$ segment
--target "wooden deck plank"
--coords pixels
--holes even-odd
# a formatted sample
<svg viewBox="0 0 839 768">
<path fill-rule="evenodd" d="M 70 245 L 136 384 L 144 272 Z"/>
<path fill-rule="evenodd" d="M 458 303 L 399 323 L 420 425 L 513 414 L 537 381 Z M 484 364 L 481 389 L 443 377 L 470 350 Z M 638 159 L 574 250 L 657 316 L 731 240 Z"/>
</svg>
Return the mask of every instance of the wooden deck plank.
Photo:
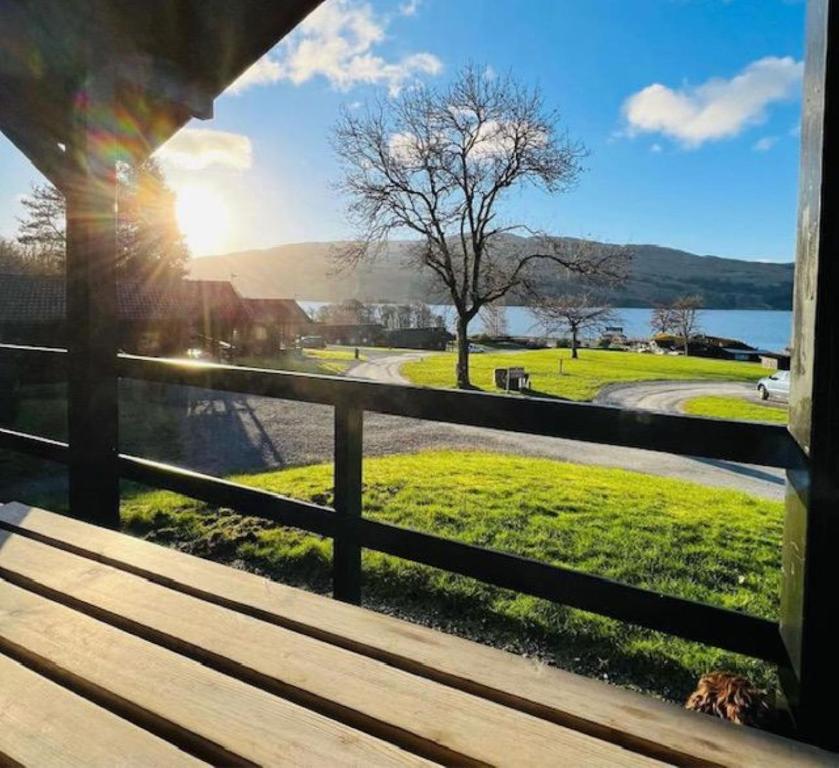
<svg viewBox="0 0 839 768">
<path fill-rule="evenodd" d="M 449 764 L 555 766 L 620 766 L 626 768 L 649 768 L 663 763 L 628 751 L 615 745 L 394 668 L 383 663 L 312 638 L 163 587 L 139 577 L 9 532 L 0 531 L 0 576 L 49 597 L 230 674 L 433 759 Z"/>
<path fill-rule="evenodd" d="M 0 655 L 0 753 L 21 765 L 42 768 L 171 768 L 197 768 L 206 764 L 168 743 L 65 689 L 5 656 Z"/>
<path fill-rule="evenodd" d="M 394 746 L 212 670 L 200 664 L 13 585 L 0 580 L 0 651 L 66 683 L 106 708 L 158 732 L 165 726 L 167 740 L 175 741 L 194 734 L 196 754 L 216 752 L 209 761 L 224 765 L 317 766 L 421 766 L 429 763 Z"/>
<path fill-rule="evenodd" d="M 0 507 L 0 524 L 147 577 L 177 589 L 385 661 L 393 665 L 620 744 L 641 748 L 683 765 L 720 765 L 750 768 L 838 765 L 837 757 L 765 733 L 744 729 L 627 691 L 437 631 L 318 596 L 212 562 L 200 560 L 177 551 L 91 526 L 41 510 L 14 503 Z"/>
</svg>

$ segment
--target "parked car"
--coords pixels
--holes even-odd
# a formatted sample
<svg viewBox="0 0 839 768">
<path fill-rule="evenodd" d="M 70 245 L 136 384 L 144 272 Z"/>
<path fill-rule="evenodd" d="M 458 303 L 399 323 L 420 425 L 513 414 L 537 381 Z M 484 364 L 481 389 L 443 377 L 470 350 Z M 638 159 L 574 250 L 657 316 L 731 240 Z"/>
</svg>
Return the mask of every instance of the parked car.
<svg viewBox="0 0 839 768">
<path fill-rule="evenodd" d="M 480 345 L 470 342 L 469 345 L 468 350 L 470 354 L 479 353 L 483 353 L 486 351 L 484 347 Z"/>
<path fill-rule="evenodd" d="M 323 336 L 313 336 L 305 336 L 300 339 L 299 344 L 302 349 L 323 349 L 327 346 Z"/>
<path fill-rule="evenodd" d="M 767 400 L 771 397 L 787 401 L 789 397 L 790 382 L 789 371 L 779 371 L 774 374 L 760 379 L 757 384 L 757 390 L 762 400 Z"/>
</svg>

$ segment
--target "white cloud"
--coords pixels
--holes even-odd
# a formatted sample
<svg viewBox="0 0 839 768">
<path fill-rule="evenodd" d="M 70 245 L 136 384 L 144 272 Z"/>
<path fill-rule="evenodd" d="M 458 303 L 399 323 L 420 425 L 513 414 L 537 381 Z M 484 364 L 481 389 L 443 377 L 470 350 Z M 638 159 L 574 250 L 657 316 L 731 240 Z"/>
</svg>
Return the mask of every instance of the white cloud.
<svg viewBox="0 0 839 768">
<path fill-rule="evenodd" d="M 661 153 L 662 151 L 662 147 L 659 143 L 655 143 L 650 146 L 650 152 L 655 153 Z"/>
<path fill-rule="evenodd" d="M 238 93 L 252 86 L 286 80 L 298 85 L 317 77 L 324 77 L 338 90 L 347 90 L 358 84 L 384 84 L 391 94 L 396 94 L 405 85 L 420 75 L 436 75 L 443 69 L 440 59 L 428 52 L 412 53 L 390 62 L 375 51 L 376 46 L 384 41 L 389 20 L 376 15 L 370 5 L 349 0 L 328 0 L 307 17 L 289 38 L 251 67 L 228 89 L 228 93 Z M 406 2 L 404 6 L 412 8 L 410 15 L 416 11 L 418 3 Z"/>
<path fill-rule="evenodd" d="M 227 89 L 226 93 L 238 93 L 254 86 L 275 83 L 283 78 L 283 70 L 281 66 L 278 62 L 271 58 L 270 54 L 263 57 L 256 62 L 247 70 Z"/>
<path fill-rule="evenodd" d="M 399 10 L 402 15 L 407 16 L 411 16 L 415 15 L 421 3 L 421 0 L 407 0 L 399 6 Z"/>
<path fill-rule="evenodd" d="M 627 134 L 632 136 L 644 133 L 659 133 L 674 139 L 689 148 L 695 148 L 707 141 L 724 139 L 738 135 L 745 127 L 763 122 L 766 118 L 766 111 L 771 104 L 794 98 L 799 93 L 804 64 L 790 57 L 766 57 L 751 63 L 731 79 L 713 78 L 700 85 L 672 89 L 659 83 L 650 85 L 626 99 L 623 106 L 623 113 L 627 123 Z"/>
<path fill-rule="evenodd" d="M 156 152 L 156 156 L 167 165 L 176 169 L 192 171 L 200 170 L 213 166 L 219 166 L 242 170 L 250 169 L 252 162 L 252 147 L 250 139 L 244 135 L 208 129 L 186 128 L 179 132 Z"/>
<path fill-rule="evenodd" d="M 777 143 L 778 139 L 776 136 L 766 136 L 761 138 L 753 144 L 752 149 L 759 152 L 765 152 L 769 150 Z"/>
</svg>

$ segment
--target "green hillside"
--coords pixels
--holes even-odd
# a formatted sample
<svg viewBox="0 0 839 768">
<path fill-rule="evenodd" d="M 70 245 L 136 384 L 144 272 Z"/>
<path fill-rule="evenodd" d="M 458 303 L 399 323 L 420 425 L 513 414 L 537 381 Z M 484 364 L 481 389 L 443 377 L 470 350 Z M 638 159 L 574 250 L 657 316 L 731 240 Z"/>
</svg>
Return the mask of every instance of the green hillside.
<svg viewBox="0 0 839 768">
<path fill-rule="evenodd" d="M 341 245 L 337 242 L 305 243 L 194 259 L 189 265 L 192 278 L 228 280 L 234 273 L 236 287 L 247 296 L 295 298 L 318 301 L 338 301 L 354 297 L 363 301 L 404 302 L 420 300 L 430 303 L 447 303 L 445 293 L 436 288 L 422 271 L 404 266 L 410 241 L 395 241 L 373 262 L 339 274 L 334 257 Z M 649 307 L 681 295 L 702 294 L 707 308 L 728 309 L 791 309 L 793 265 L 702 256 L 671 248 L 643 244 L 627 246 L 632 257 L 631 274 L 626 283 L 608 297 L 615 306 Z M 568 285 L 550 284 L 550 278 L 545 288 L 549 292 L 567 291 Z M 524 297 L 512 296 L 513 302 Z"/>
</svg>

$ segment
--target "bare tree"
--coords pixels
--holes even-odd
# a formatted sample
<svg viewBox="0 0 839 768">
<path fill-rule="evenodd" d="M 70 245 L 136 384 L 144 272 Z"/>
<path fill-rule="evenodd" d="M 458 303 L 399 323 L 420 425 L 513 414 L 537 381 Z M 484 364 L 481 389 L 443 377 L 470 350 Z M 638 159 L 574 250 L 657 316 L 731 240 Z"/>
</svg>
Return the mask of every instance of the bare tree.
<svg viewBox="0 0 839 768">
<path fill-rule="evenodd" d="M 654 333 L 671 334 L 681 338 L 685 355 L 689 356 L 689 340 L 700 331 L 699 322 L 703 301 L 701 296 L 693 296 L 682 296 L 665 305 L 661 305 L 653 309 L 650 323 Z"/>
<path fill-rule="evenodd" d="M 444 91 L 422 86 L 405 90 L 398 98 L 361 110 L 344 112 L 334 130 L 333 145 L 343 168 L 340 188 L 349 196 L 348 217 L 358 227 L 359 239 L 342 253 L 343 262 L 352 265 L 377 255 L 392 234 L 410 232 L 419 239 L 410 256 L 411 263 L 431 272 L 448 293 L 457 313 L 458 354 L 456 371 L 458 387 L 469 388 L 468 326 L 483 306 L 527 287 L 539 262 L 577 275 L 607 274 L 614 265 L 598 258 L 578 262 L 555 239 L 543 236 L 515 237 L 522 225 L 502 223 L 503 204 L 511 191 L 529 184 L 551 193 L 564 192 L 576 182 L 585 149 L 559 130 L 559 115 L 545 108 L 539 89 L 529 89 L 509 76 L 489 79 L 476 67 L 468 67 Z"/>
<path fill-rule="evenodd" d="M 606 302 L 596 300 L 589 292 L 580 294 L 541 298 L 532 305 L 532 311 L 548 334 L 560 331 L 569 333 L 571 337 L 571 358 L 578 358 L 579 336 L 586 331 L 601 328 L 606 324 L 613 321 L 616 317 L 612 309 Z"/>
</svg>

